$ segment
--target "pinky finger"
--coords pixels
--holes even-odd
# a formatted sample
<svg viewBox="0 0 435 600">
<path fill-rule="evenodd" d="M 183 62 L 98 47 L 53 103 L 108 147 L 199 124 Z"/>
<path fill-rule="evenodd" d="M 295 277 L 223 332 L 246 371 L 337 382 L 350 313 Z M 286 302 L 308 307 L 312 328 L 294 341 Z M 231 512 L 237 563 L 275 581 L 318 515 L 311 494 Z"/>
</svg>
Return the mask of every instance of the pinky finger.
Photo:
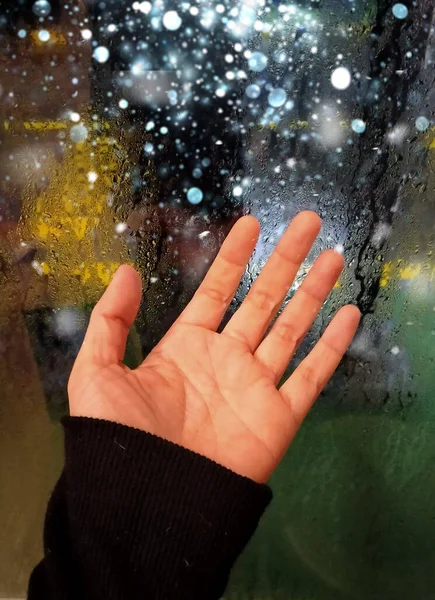
<svg viewBox="0 0 435 600">
<path fill-rule="evenodd" d="M 334 318 L 315 347 L 301 363 L 280 389 L 281 394 L 290 406 L 293 416 L 294 434 L 315 401 L 335 371 L 355 335 L 360 319 L 360 311 L 354 306 L 349 305 L 342 308 Z"/>
</svg>

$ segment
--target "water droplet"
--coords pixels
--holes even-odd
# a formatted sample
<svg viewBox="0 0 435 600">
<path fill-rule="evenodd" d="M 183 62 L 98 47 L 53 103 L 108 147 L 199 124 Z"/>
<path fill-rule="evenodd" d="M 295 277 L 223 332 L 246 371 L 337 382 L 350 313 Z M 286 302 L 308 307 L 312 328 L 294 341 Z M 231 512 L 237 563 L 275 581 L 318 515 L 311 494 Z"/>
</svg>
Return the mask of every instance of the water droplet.
<svg viewBox="0 0 435 600">
<path fill-rule="evenodd" d="M 121 109 L 127 109 L 129 105 L 128 101 L 125 99 L 121 99 L 118 104 Z"/>
<path fill-rule="evenodd" d="M 43 42 L 47 42 L 50 38 L 50 34 L 49 31 L 45 30 L 41 30 L 40 32 L 39 30 L 38 36 L 39 40 Z"/>
<path fill-rule="evenodd" d="M 233 195 L 236 197 L 241 197 L 243 193 L 243 189 L 242 186 L 238 185 L 233 188 Z"/>
<path fill-rule="evenodd" d="M 18 37 L 22 39 L 24 39 L 27 35 L 27 34 L 26 30 L 22 29 L 21 28 L 18 32 Z"/>
<path fill-rule="evenodd" d="M 331 83 L 336 89 L 343 90 L 348 88 L 351 82 L 351 75 L 348 69 L 344 67 L 339 67 L 334 70 L 331 76 Z"/>
<path fill-rule="evenodd" d="M 352 129 L 355 133 L 360 134 L 364 133 L 366 130 L 366 123 L 361 119 L 353 119 L 351 125 Z"/>
<path fill-rule="evenodd" d="M 256 51 L 249 57 L 248 62 L 249 67 L 252 71 L 259 72 L 263 71 L 266 68 L 268 61 L 267 57 L 263 53 Z"/>
<path fill-rule="evenodd" d="M 81 31 L 81 35 L 84 40 L 90 40 L 92 37 L 92 31 L 88 29 L 85 29 Z"/>
<path fill-rule="evenodd" d="M 150 154 L 152 154 L 154 150 L 154 145 L 151 143 L 146 143 L 144 147 L 144 149 L 145 153 Z"/>
<path fill-rule="evenodd" d="M 199 204 L 202 200 L 203 198 L 203 194 L 202 190 L 196 187 L 193 187 L 188 190 L 187 194 L 187 198 L 190 203 L 195 205 Z"/>
<path fill-rule="evenodd" d="M 407 18 L 409 12 L 407 6 L 402 3 L 397 3 L 393 5 L 392 10 L 393 15 L 398 19 L 402 20 Z"/>
<path fill-rule="evenodd" d="M 176 90 L 171 90 L 167 92 L 167 94 L 169 101 L 172 106 L 176 105 L 178 101 L 178 95 Z"/>
<path fill-rule="evenodd" d="M 108 60 L 110 55 L 109 51 L 106 47 L 102 46 L 98 46 L 94 51 L 93 53 L 93 57 L 96 61 L 100 63 L 104 63 Z"/>
<path fill-rule="evenodd" d="M 42 265 L 37 260 L 33 260 L 31 264 L 32 266 L 40 276 L 44 275 L 44 271 Z"/>
<path fill-rule="evenodd" d="M 79 143 L 82 142 L 87 139 L 88 135 L 88 131 L 86 127 L 82 124 L 78 124 L 73 126 L 70 131 L 70 136 L 71 140 L 75 143 Z"/>
<path fill-rule="evenodd" d="M 150 131 L 155 128 L 155 123 L 152 121 L 148 121 L 145 127 L 146 131 Z"/>
<path fill-rule="evenodd" d="M 246 92 L 245 92 L 248 97 L 252 99 L 255 99 L 259 97 L 261 93 L 261 87 L 256 84 L 251 84 L 246 88 Z"/>
<path fill-rule="evenodd" d="M 281 107 L 286 102 L 287 96 L 286 91 L 282 88 L 276 88 L 269 93 L 268 97 L 268 101 L 269 105 L 275 108 Z"/>
<path fill-rule="evenodd" d="M 40 17 L 45 17 L 49 15 L 51 11 L 51 5 L 49 1 L 47 0 L 37 0 L 33 5 L 32 11 L 33 9 L 34 14 Z"/>
<path fill-rule="evenodd" d="M 133 10 L 139 11 L 143 13 L 143 14 L 147 14 L 152 10 L 152 6 L 150 2 L 146 1 L 138 2 L 137 1 L 133 3 Z"/>
<path fill-rule="evenodd" d="M 94 183 L 96 182 L 98 178 L 98 174 L 96 172 L 90 171 L 92 172 L 88 172 L 87 176 L 89 183 Z"/>
<path fill-rule="evenodd" d="M 128 226 L 126 223 L 122 222 L 115 224 L 115 230 L 117 234 L 121 234 L 125 232 L 128 228 Z"/>
<path fill-rule="evenodd" d="M 427 131 L 429 129 L 430 123 L 428 119 L 424 116 L 419 116 L 416 120 L 415 124 L 418 131 L 423 132 Z"/>
<path fill-rule="evenodd" d="M 83 325 L 80 313 L 73 309 L 63 308 L 57 310 L 54 317 L 54 323 L 56 334 L 60 337 L 68 338 L 72 336 L 79 330 L 83 327 Z"/>
<path fill-rule="evenodd" d="M 195 179 L 198 179 L 202 177 L 202 170 L 199 168 L 194 168 L 192 174 Z"/>
<path fill-rule="evenodd" d="M 172 10 L 165 13 L 163 17 L 163 24 L 165 28 L 171 31 L 174 31 L 179 29 L 182 23 L 182 20 L 177 12 L 177 11 Z"/>
</svg>

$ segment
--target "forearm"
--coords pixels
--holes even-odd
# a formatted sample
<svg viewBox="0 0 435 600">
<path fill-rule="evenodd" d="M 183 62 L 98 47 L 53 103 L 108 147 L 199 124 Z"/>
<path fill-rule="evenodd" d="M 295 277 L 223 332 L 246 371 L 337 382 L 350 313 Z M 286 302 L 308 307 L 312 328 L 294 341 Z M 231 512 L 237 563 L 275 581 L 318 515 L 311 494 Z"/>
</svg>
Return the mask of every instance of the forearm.
<svg viewBox="0 0 435 600">
<path fill-rule="evenodd" d="M 67 419 L 65 423 L 66 461 L 64 471 L 49 505 L 45 531 L 45 558 L 32 575 L 29 587 L 29 600 L 65 600 L 69 599 L 142 600 L 217 599 L 222 596 L 232 566 L 253 533 L 260 517 L 272 497 L 269 488 L 235 474 L 205 458 L 151 435 L 116 424 L 88 419 Z"/>
</svg>

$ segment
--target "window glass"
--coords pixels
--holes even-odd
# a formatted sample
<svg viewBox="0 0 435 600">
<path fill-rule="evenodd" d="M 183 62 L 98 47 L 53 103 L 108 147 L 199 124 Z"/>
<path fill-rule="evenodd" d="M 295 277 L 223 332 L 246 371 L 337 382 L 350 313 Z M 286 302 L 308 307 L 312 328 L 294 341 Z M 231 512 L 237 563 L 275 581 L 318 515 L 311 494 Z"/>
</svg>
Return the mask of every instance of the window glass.
<svg viewBox="0 0 435 600">
<path fill-rule="evenodd" d="M 319 251 L 333 247 L 346 257 L 346 270 L 296 357 L 299 362 L 326 326 L 333 312 L 345 302 L 357 303 L 363 314 L 362 326 L 344 361 L 297 437 L 271 483 L 276 497 L 254 540 L 238 564 L 226 596 L 227 600 L 335 600 L 339 598 L 429 598 L 434 590 L 435 531 L 434 508 L 435 410 L 433 400 L 435 345 L 434 183 L 435 120 L 434 73 L 435 45 L 433 0 L 400 3 L 392 0 L 149 0 L 0 0 L 0 490 L 0 596 L 24 596 L 29 572 L 40 556 L 42 521 L 47 498 L 63 464 L 60 419 L 67 411 L 66 383 L 93 307 L 120 263 L 133 264 L 143 276 L 143 304 L 127 345 L 126 363 L 136 366 L 170 326 L 194 292 L 235 219 L 250 212 L 262 222 L 262 235 L 231 308 L 234 312 L 293 215 L 304 209 L 316 210 L 324 220 L 321 234 L 288 295 L 294 293 Z"/>
</svg>

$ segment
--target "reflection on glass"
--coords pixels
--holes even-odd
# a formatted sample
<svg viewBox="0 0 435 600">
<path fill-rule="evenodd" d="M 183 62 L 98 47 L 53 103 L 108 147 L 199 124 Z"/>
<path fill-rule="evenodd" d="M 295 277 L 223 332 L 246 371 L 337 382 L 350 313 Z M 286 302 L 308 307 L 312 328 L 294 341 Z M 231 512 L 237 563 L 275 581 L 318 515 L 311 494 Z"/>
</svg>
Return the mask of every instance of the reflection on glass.
<svg viewBox="0 0 435 600">
<path fill-rule="evenodd" d="M 346 300 L 356 302 L 364 314 L 361 330 L 330 387 L 319 402 L 274 480 L 276 503 L 234 576 L 226 598 L 261 599 L 430 598 L 434 585 L 433 456 L 435 452 L 432 363 L 435 357 L 433 232 L 434 122 L 434 13 L 431 0 L 405 4 L 381 0 L 300 0 L 296 2 L 261 0 L 126 1 L 122 0 L 2 0 L 0 7 L 0 288 L 0 415 L 2 462 L 0 513 L 6 524 L 0 545 L 0 595 L 24 595 L 27 575 L 39 552 L 38 539 L 46 498 L 62 461 L 58 420 L 66 410 L 65 386 L 92 307 L 120 263 L 131 262 L 140 271 L 144 284 L 143 306 L 127 350 L 126 361 L 134 367 L 164 333 L 195 290 L 235 218 L 249 211 L 262 221 L 262 235 L 231 310 L 235 310 L 290 219 L 303 208 L 317 210 L 325 222 L 314 253 L 330 246 L 345 255 L 348 268 L 299 354 L 299 361 L 335 309 Z M 314 254 L 303 266 L 290 295 L 310 267 Z"/>
</svg>

